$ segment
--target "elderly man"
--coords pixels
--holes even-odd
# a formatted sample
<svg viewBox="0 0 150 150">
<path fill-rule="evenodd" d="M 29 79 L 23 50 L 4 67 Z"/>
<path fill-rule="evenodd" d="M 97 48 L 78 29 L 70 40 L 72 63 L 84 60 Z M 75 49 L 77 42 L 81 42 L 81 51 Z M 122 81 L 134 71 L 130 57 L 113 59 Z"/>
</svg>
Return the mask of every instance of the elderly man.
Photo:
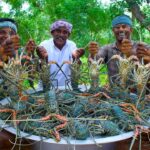
<svg viewBox="0 0 150 150">
<path fill-rule="evenodd" d="M 60 66 L 65 62 L 63 61 L 71 61 L 77 59 L 83 55 L 84 54 L 84 50 L 82 49 L 77 49 L 76 44 L 72 41 L 68 39 L 71 33 L 72 28 L 72 24 L 69 23 L 69 22 L 62 20 L 58 20 L 51 25 L 50 30 L 52 36 L 53 37 L 48 40 L 43 41 L 38 48 L 37 52 L 40 57 L 43 58 L 47 58 L 48 60 L 48 62 L 54 61 L 55 62 Z M 69 64 L 64 64 L 60 71 L 59 71 L 55 77 L 56 81 L 58 82 L 58 86 L 64 86 L 66 81 L 66 80 L 70 78 L 70 71 Z M 52 73 L 52 74 L 56 72 L 60 69 L 56 64 L 52 64 L 50 68 L 50 73 Z M 56 83 L 54 80 L 53 84 L 56 85 Z"/>
<path fill-rule="evenodd" d="M 19 36 L 17 34 L 17 26 L 16 22 L 12 19 L 6 18 L 0 18 L 0 59 L 1 61 L 5 61 L 5 62 L 9 59 L 7 58 L 11 58 L 15 56 L 17 49 L 18 51 L 19 45 Z"/>
<path fill-rule="evenodd" d="M 17 51 L 20 46 L 19 41 L 19 36 L 17 34 L 17 26 L 16 22 L 12 19 L 8 18 L 0 18 L 0 69 L 3 69 L 2 62 L 3 62 L 7 63 L 9 59 L 15 57 Z M 12 149 L 13 145 L 10 141 L 8 140 L 15 141 L 15 136 L 3 129 L 3 130 L 0 131 L 0 149 Z M 0 92 L 0 100 L 2 99 L 5 94 Z M 1 80 L 1 75 L 0 78 L 0 89 L 2 84 L 1 85 L 2 78 Z"/>
<path fill-rule="evenodd" d="M 100 58 L 100 57 L 104 58 L 105 63 L 107 63 L 108 72 L 109 80 L 110 84 L 116 83 L 115 82 L 116 76 L 118 73 L 118 69 L 117 64 L 115 60 L 111 60 L 111 57 L 114 55 L 119 55 L 128 57 L 132 55 L 137 55 L 137 52 L 139 52 L 138 55 L 139 57 L 143 57 L 144 56 L 142 52 L 149 51 L 149 49 L 147 45 L 143 43 L 139 42 L 132 41 L 131 38 L 131 34 L 133 30 L 132 27 L 132 22 L 130 18 L 126 15 L 120 15 L 122 16 L 118 16 L 112 20 L 112 30 L 116 39 L 117 40 L 113 43 L 105 46 L 101 48 L 99 48 L 97 43 L 95 42 L 91 42 L 89 45 L 89 49 L 91 57 L 92 57 L 96 54 L 97 54 L 96 58 Z"/>
<path fill-rule="evenodd" d="M 7 63 L 8 59 L 16 56 L 16 53 L 20 47 L 20 42 L 19 44 L 20 40 L 19 35 L 17 33 L 17 24 L 14 19 L 8 18 L 0 18 L 0 62 L 4 62 Z M 30 39 L 27 43 L 25 47 L 26 51 L 26 55 L 24 55 L 24 57 L 27 61 L 28 58 L 27 55 L 30 56 L 31 56 L 36 46 L 34 41 Z"/>
<path fill-rule="evenodd" d="M 7 63 L 9 58 L 15 57 L 16 53 L 17 49 L 18 51 L 19 45 L 19 36 L 17 34 L 17 26 L 16 22 L 12 19 L 8 18 L 0 18 L 0 69 L 3 69 L 3 62 Z M 3 80 L 0 75 L 0 99 L 4 98 L 5 93 L 3 93 L 3 86 L 1 85 L 4 85 Z"/>
</svg>

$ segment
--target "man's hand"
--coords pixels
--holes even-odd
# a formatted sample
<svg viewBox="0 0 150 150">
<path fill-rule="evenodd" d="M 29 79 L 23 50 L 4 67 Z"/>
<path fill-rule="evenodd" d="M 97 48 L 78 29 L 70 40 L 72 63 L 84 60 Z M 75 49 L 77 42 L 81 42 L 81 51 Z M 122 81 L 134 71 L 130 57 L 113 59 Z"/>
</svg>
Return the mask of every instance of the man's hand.
<svg viewBox="0 0 150 150">
<path fill-rule="evenodd" d="M 127 39 L 123 39 L 123 41 L 122 41 L 120 49 L 122 53 L 126 55 L 128 57 L 130 57 L 132 54 L 132 45 L 131 41 Z"/>
<path fill-rule="evenodd" d="M 14 49 L 15 51 L 19 49 L 20 47 L 20 37 L 17 35 L 13 35 L 13 37 L 12 35 L 10 39 L 12 40 L 14 47 Z"/>
<path fill-rule="evenodd" d="M 1 45 L 1 55 L 3 60 L 6 61 L 8 58 L 9 56 L 11 58 L 15 56 L 16 54 L 16 49 L 17 51 L 20 46 L 19 40 L 19 36 L 18 35 L 14 35 L 10 37 L 5 40 Z"/>
<path fill-rule="evenodd" d="M 4 65 L 2 61 L 0 59 L 0 69 L 3 69 L 3 65 Z"/>
<path fill-rule="evenodd" d="M 84 55 L 85 51 L 83 48 L 81 48 L 77 49 L 76 51 L 74 51 L 72 55 L 73 59 L 78 59 Z"/>
<path fill-rule="evenodd" d="M 144 59 L 145 63 L 149 63 L 150 61 L 150 48 L 146 47 L 147 46 L 143 43 L 139 43 L 137 47 L 137 51 L 136 49 L 137 53 L 137 57 L 141 59 L 142 57 Z"/>
<path fill-rule="evenodd" d="M 99 48 L 99 46 L 97 42 L 90 42 L 88 46 L 89 53 L 90 53 L 93 58 L 98 52 Z"/>
<path fill-rule="evenodd" d="M 44 59 L 47 61 L 48 61 L 48 54 L 46 50 L 43 46 L 39 46 L 36 48 L 37 56 L 38 54 L 39 58 Z"/>
<path fill-rule="evenodd" d="M 27 55 L 30 56 L 34 56 L 34 52 L 37 46 L 36 45 L 35 41 L 31 39 L 27 42 L 27 43 L 25 47 L 26 51 L 27 51 Z"/>
</svg>

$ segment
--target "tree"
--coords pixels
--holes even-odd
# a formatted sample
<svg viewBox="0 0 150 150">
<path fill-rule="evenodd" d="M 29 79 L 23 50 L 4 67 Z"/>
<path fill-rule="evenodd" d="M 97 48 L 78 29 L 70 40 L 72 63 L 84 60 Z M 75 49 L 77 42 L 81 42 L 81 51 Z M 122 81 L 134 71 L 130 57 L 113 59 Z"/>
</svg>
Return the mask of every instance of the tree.
<svg viewBox="0 0 150 150">
<path fill-rule="evenodd" d="M 19 26 L 19 33 L 21 37 L 21 42 L 23 46 L 29 38 L 33 38 L 38 44 L 43 40 L 50 37 L 49 31 L 49 27 L 52 22 L 58 19 L 63 19 L 63 18 L 67 20 L 73 24 L 73 31 L 70 38 L 76 42 L 79 47 L 85 47 L 89 41 L 93 40 L 98 42 L 102 45 L 112 42 L 114 38 L 111 31 L 111 22 L 114 17 L 121 14 L 131 11 L 134 17 L 133 18 L 134 25 L 136 29 L 133 36 L 134 39 L 138 41 L 139 37 L 143 40 L 147 42 L 149 37 L 149 33 L 145 29 L 145 28 L 149 30 L 149 26 L 150 18 L 149 12 L 150 6 L 145 6 L 141 9 L 140 5 L 144 3 L 142 2 L 148 3 L 149 1 L 136 0 L 134 1 L 128 0 L 124 1 L 122 0 L 118 0 L 112 1 L 111 5 L 103 6 L 102 1 L 94 0 L 43 0 L 10 0 L 12 1 L 5 0 L 5 2 L 11 6 L 10 13 L 4 13 L 0 8 L 0 13 L 1 17 L 9 17 L 14 18 L 17 22 Z M 25 10 L 23 10 L 22 7 L 24 4 L 28 4 L 30 6 Z M 137 22 L 140 21 L 141 25 Z"/>
<path fill-rule="evenodd" d="M 150 16 L 148 16 L 145 14 L 140 10 L 140 6 L 138 5 L 142 4 L 143 0 L 141 1 L 137 0 L 139 1 L 134 1 L 133 3 L 133 0 L 126 0 L 127 4 L 129 5 L 129 9 L 130 9 L 133 15 L 141 24 L 143 26 L 148 30 L 150 31 L 150 24 L 149 26 L 150 22 Z M 148 3 L 150 2 L 149 0 L 148 0 L 145 1 Z"/>
</svg>

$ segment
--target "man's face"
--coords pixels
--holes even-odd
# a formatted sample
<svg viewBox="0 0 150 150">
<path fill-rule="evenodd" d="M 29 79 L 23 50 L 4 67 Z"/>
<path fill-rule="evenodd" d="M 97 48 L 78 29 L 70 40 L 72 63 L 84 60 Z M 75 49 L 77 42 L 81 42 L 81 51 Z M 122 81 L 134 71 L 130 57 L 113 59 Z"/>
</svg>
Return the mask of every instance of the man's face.
<svg viewBox="0 0 150 150">
<path fill-rule="evenodd" d="M 65 45 L 66 41 L 68 38 L 70 34 L 66 28 L 65 27 L 61 27 L 57 29 L 56 29 L 53 31 L 51 33 L 53 37 L 55 45 L 59 48 L 61 48 Z"/>
<path fill-rule="evenodd" d="M 116 38 L 116 40 L 120 42 L 124 39 L 130 39 L 131 31 L 132 33 L 132 28 L 129 26 L 125 24 L 119 24 L 114 27 L 113 28 L 113 32 Z"/>
<path fill-rule="evenodd" d="M 10 28 L 8 27 L 4 27 L 6 28 L 0 28 L 0 44 L 1 44 L 8 38 L 13 35 L 16 35 L 16 32 Z"/>
</svg>

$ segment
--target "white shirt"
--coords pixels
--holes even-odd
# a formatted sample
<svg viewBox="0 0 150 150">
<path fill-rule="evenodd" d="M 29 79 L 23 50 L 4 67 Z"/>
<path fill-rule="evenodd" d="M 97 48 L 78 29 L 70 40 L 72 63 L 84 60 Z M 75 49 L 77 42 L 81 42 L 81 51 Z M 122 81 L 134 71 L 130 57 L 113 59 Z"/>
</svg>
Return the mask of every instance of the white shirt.
<svg viewBox="0 0 150 150">
<path fill-rule="evenodd" d="M 56 61 L 60 67 L 62 65 L 64 61 L 72 61 L 72 56 L 73 50 L 74 52 L 77 48 L 76 45 L 73 41 L 67 40 L 66 43 L 62 49 L 60 50 L 56 47 L 53 41 L 53 38 L 51 38 L 51 39 L 43 41 L 40 45 L 41 46 L 42 46 L 47 50 L 48 56 L 48 62 L 52 61 Z M 61 68 L 65 74 L 65 75 L 62 72 L 58 67 L 56 64 L 52 64 L 50 67 L 50 74 L 51 74 L 55 73 L 54 74 L 58 73 L 57 74 L 55 77 L 55 78 L 57 81 L 54 81 L 53 82 L 54 85 L 57 85 L 57 82 L 58 80 L 58 86 L 63 86 L 65 85 L 65 81 L 68 79 L 70 79 L 70 69 L 68 64 L 64 64 L 62 68 Z M 58 69 L 60 71 L 57 73 Z M 66 77 L 64 76 L 66 75 Z M 51 78 L 53 78 L 52 76 Z"/>
</svg>

